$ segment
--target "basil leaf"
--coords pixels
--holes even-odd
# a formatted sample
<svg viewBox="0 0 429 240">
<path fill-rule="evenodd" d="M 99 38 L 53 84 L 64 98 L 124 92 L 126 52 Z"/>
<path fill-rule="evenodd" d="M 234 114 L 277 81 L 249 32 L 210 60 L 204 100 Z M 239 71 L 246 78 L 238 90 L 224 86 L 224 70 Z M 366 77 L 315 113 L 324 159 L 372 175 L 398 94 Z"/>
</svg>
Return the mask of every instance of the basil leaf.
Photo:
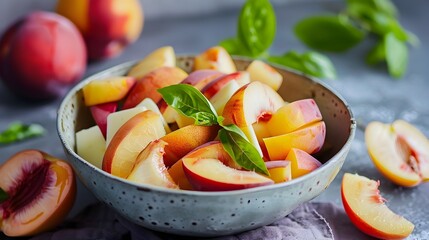
<svg viewBox="0 0 429 240">
<path fill-rule="evenodd" d="M 227 50 L 229 54 L 234 55 L 239 55 L 253 57 L 253 56 L 250 50 L 248 50 L 245 44 L 240 41 L 240 39 L 232 37 L 224 40 L 219 43 L 219 45 L 223 47 Z"/>
<path fill-rule="evenodd" d="M 6 200 L 8 199 L 8 195 L 4 190 L 0 188 L 0 204 Z"/>
<path fill-rule="evenodd" d="M 38 124 L 34 124 L 26 125 L 19 122 L 15 122 L 15 123 L 10 124 L 7 129 L 0 133 L 0 144 L 8 144 L 19 141 L 43 135 L 45 133 L 45 129 L 40 125 Z"/>
<path fill-rule="evenodd" d="M 198 125 L 209 126 L 217 124 L 217 116 L 216 111 L 212 105 L 202 93 L 192 86 L 187 84 L 177 84 L 158 89 L 158 91 L 162 96 L 166 103 L 184 115 L 195 119 L 195 124 Z"/>
<path fill-rule="evenodd" d="M 370 65 L 374 65 L 379 63 L 385 61 L 386 57 L 385 44 L 384 39 L 381 39 L 377 45 L 367 54 L 366 59 L 366 63 Z"/>
<path fill-rule="evenodd" d="M 301 55 L 295 51 L 291 51 L 281 56 L 272 56 L 268 58 L 269 61 L 283 65 L 294 69 L 302 72 L 305 74 L 321 78 L 334 79 L 336 78 L 336 72 L 333 63 L 325 56 L 316 52 L 307 52 Z"/>
<path fill-rule="evenodd" d="M 226 152 L 241 166 L 245 169 L 258 172 L 269 176 L 269 173 L 264 162 L 256 148 L 250 143 L 240 134 L 233 131 L 229 131 L 225 129 L 221 129 L 219 132 L 219 137 Z"/>
<path fill-rule="evenodd" d="M 348 6 L 357 4 L 365 6 L 369 8 L 388 15 L 393 17 L 397 16 L 397 12 L 398 12 L 394 4 L 389 0 L 347 0 L 347 2 Z"/>
<path fill-rule="evenodd" d="M 242 9 L 239 17 L 238 24 L 238 28 L 237 32 L 240 42 L 244 43 L 248 50 L 250 50 L 251 56 L 255 57 L 260 55 L 266 51 L 271 45 L 275 37 L 276 31 L 276 20 L 275 13 L 272 6 L 268 0 L 247 0 Z"/>
<path fill-rule="evenodd" d="M 394 33 L 389 33 L 384 37 L 385 45 L 386 59 L 388 68 L 390 75 L 396 78 L 402 77 L 405 72 L 407 67 L 408 57 L 408 51 L 407 47 L 405 43 L 398 39 Z"/>
<path fill-rule="evenodd" d="M 244 133 L 238 126 L 234 124 L 226 125 L 220 124 L 221 128 L 222 127 L 226 130 L 230 132 L 233 132 L 239 135 L 243 138 L 247 140 L 245 141 L 248 141 L 247 137 Z"/>
<path fill-rule="evenodd" d="M 331 15 L 333 16 L 314 16 L 302 20 L 295 25 L 294 31 L 296 36 L 305 44 L 312 48 L 324 51 L 341 52 L 349 49 L 363 40 L 364 32 L 357 28 L 345 17 L 337 16 Z"/>
</svg>

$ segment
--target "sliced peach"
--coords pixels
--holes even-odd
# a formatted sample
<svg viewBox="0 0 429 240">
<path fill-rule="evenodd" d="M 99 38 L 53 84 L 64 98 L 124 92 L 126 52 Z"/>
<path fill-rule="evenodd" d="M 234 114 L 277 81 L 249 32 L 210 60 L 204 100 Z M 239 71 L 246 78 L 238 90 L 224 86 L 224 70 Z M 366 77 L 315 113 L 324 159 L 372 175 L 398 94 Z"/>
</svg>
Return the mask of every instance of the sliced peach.
<svg viewBox="0 0 429 240">
<path fill-rule="evenodd" d="M 76 192 L 76 185 L 73 171 L 70 165 L 64 161 L 37 150 L 25 150 L 17 153 L 5 162 L 3 164 L 0 169 L 0 188 L 6 192 L 8 197 L 4 202 L 0 203 L 0 229 L 6 236 L 28 236 L 37 234 L 51 229 L 60 224 L 67 215 L 73 205 Z"/>
<path fill-rule="evenodd" d="M 128 175 L 127 180 L 137 183 L 151 184 L 151 185 L 169 188 L 177 189 L 178 187 L 174 182 L 169 173 L 164 163 L 163 157 L 164 153 L 164 149 L 167 143 L 161 140 L 155 140 L 150 143 L 138 156 L 136 160 L 135 164 L 130 174 Z"/>
<path fill-rule="evenodd" d="M 382 239 L 401 239 L 405 238 L 411 234 L 414 228 L 413 224 L 401 216 L 398 215 L 393 212 L 385 205 L 385 201 L 378 189 L 380 183 L 378 182 L 356 174 L 345 173 L 342 181 L 341 190 L 342 201 L 347 214 L 354 225 L 363 232 L 371 236 Z"/>
<path fill-rule="evenodd" d="M 116 111 L 118 105 L 117 102 L 109 102 L 111 103 L 107 103 L 95 105 L 90 107 L 91 114 L 94 120 L 98 126 L 104 138 L 106 138 L 107 134 L 107 121 L 108 115 Z"/>
<path fill-rule="evenodd" d="M 276 91 L 279 89 L 283 81 L 283 78 L 281 74 L 272 67 L 264 62 L 259 60 L 253 60 L 246 69 L 247 72 L 249 72 L 251 81 L 259 81 L 265 83 Z"/>
<path fill-rule="evenodd" d="M 292 148 L 289 152 L 286 158 L 287 160 L 291 161 L 291 168 L 292 178 L 294 179 L 307 174 L 318 168 L 322 165 L 318 160 L 306 152 L 302 150 L 296 148 Z"/>
<path fill-rule="evenodd" d="M 218 115 L 222 115 L 225 106 L 228 101 L 231 97 L 240 87 L 236 80 L 228 82 L 222 89 L 221 89 L 209 99 L 212 104 Z"/>
<path fill-rule="evenodd" d="M 409 187 L 415 186 L 419 184 L 423 181 L 427 181 L 429 174 L 428 164 L 429 158 L 429 140 L 416 128 L 402 120 L 397 120 L 392 125 L 379 122 L 371 122 L 367 127 L 365 131 L 365 139 L 368 151 L 371 158 L 378 170 L 387 178 L 397 184 L 402 186 Z"/>
<path fill-rule="evenodd" d="M 166 134 L 161 117 L 160 115 L 148 110 L 134 116 L 122 125 L 113 137 L 111 141 L 108 145 L 104 156 L 102 168 L 105 171 L 119 177 L 126 178 L 130 173 L 136 161 L 136 159 L 140 152 L 152 141 L 161 138 Z"/>
<path fill-rule="evenodd" d="M 127 76 L 131 76 L 139 79 L 150 72 L 158 68 L 163 67 L 176 67 L 176 58 L 175 53 L 173 47 L 169 46 L 165 46 L 157 49 L 148 54 L 145 58 L 138 62 L 131 68 L 127 74 Z"/>
<path fill-rule="evenodd" d="M 180 189 L 187 190 L 194 190 L 192 186 L 188 180 L 184 172 L 183 168 L 182 159 L 181 159 L 178 161 L 169 168 L 168 171 L 171 177 L 174 181 L 179 187 Z"/>
<path fill-rule="evenodd" d="M 265 121 L 269 119 L 273 113 L 277 111 L 284 103 L 284 101 L 280 95 L 267 85 L 259 82 L 251 82 L 237 90 L 234 94 L 228 101 L 225 106 L 222 115 L 225 119 L 223 123 L 226 125 L 231 124 L 235 124 L 244 132 L 248 139 L 262 155 L 262 151 L 259 145 L 254 131 L 252 125 L 253 124 L 260 121 Z"/>
<path fill-rule="evenodd" d="M 119 111 L 112 113 L 107 116 L 107 126 L 106 143 L 106 147 L 111 141 L 111 140 L 121 126 L 130 119 L 139 113 L 149 110 L 145 107 L 142 107 L 138 106 L 140 107 L 135 107 L 131 109 L 128 109 Z"/>
<path fill-rule="evenodd" d="M 208 69 L 200 69 L 202 70 L 197 70 L 190 73 L 182 82 L 184 84 L 189 84 L 193 86 L 199 90 L 203 89 L 204 87 L 215 79 L 224 75 L 225 74 L 221 72 L 216 70 Z"/>
<path fill-rule="evenodd" d="M 272 137 L 264 138 L 263 140 L 267 149 L 270 159 L 273 160 L 285 159 L 292 148 L 297 148 L 302 150 L 310 154 L 318 152 L 322 147 L 324 143 L 326 132 L 326 126 L 324 122 L 320 121 L 290 133 L 285 134 Z"/>
<path fill-rule="evenodd" d="M 286 160 L 279 160 L 275 161 L 269 161 L 265 162 L 265 164 L 270 174 L 269 178 L 273 180 L 275 183 L 279 183 L 288 181 L 292 179 L 291 164 L 291 162 Z"/>
<path fill-rule="evenodd" d="M 235 64 L 232 59 L 228 52 L 222 47 L 218 46 L 214 46 L 206 50 L 202 53 L 196 56 L 194 62 L 194 70 L 207 69 L 211 69 L 220 71 L 227 74 L 232 73 L 237 71 Z"/>
<path fill-rule="evenodd" d="M 237 80 L 242 79 L 245 74 L 245 72 L 235 72 L 233 73 L 221 76 L 215 79 L 206 85 L 201 91 L 207 99 L 210 99 L 223 88 L 227 84 L 232 81 L 236 81 L 238 86 L 238 84 Z"/>
<path fill-rule="evenodd" d="M 235 190 L 267 185 L 274 184 L 273 180 L 251 171 L 234 169 L 223 164 L 219 159 L 207 158 L 183 158 L 182 161 L 185 173 L 194 189 L 202 191 L 222 191 Z"/>
<path fill-rule="evenodd" d="M 275 112 L 267 123 L 269 131 L 271 136 L 275 136 L 285 134 L 296 130 L 302 127 L 322 120 L 322 116 L 318 107 L 316 103 L 313 99 L 303 99 L 286 104 L 280 108 Z"/>
<path fill-rule="evenodd" d="M 86 106 L 91 106 L 105 103 L 118 101 L 125 97 L 128 93 L 130 89 L 134 86 L 136 80 L 132 77 L 109 77 L 111 78 L 96 80 L 90 82 L 82 88 L 84 100 Z"/>
<path fill-rule="evenodd" d="M 180 83 L 186 76 L 187 78 L 187 73 L 181 69 L 176 67 L 161 67 L 145 75 L 143 78 L 139 79 L 135 85 L 130 91 L 124 103 L 123 108 L 126 109 L 131 108 L 135 106 L 140 103 L 143 99 L 147 98 L 151 98 L 155 102 L 159 102 L 163 97 L 156 91 L 159 89 L 171 85 Z"/>
<path fill-rule="evenodd" d="M 79 130 L 76 134 L 76 151 L 78 155 L 88 162 L 97 167 L 101 169 L 102 167 L 103 158 L 106 148 L 106 142 L 98 126 L 93 126 L 93 127 L 86 129 Z"/>
<path fill-rule="evenodd" d="M 170 133 L 160 139 L 168 143 L 165 147 L 165 152 L 164 161 L 166 166 L 169 167 L 173 165 L 174 163 L 194 149 L 203 144 L 213 140 L 217 135 L 218 127 L 214 126 L 204 126 L 191 125 L 184 127 Z"/>
<path fill-rule="evenodd" d="M 143 107 L 156 113 L 162 116 L 162 114 L 156 103 L 150 98 L 146 98 L 135 107 Z M 170 133 L 171 131 L 171 130 L 167 122 L 165 120 L 163 116 L 162 118 L 163 122 L 166 133 Z"/>
</svg>

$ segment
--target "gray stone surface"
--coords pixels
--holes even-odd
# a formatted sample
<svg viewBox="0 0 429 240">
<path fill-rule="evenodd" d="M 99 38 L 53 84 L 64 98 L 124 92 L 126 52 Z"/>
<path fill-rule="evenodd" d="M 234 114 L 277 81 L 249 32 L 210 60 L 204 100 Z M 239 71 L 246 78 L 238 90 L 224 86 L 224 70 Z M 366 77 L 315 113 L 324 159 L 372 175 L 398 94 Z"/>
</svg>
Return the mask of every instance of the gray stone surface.
<svg viewBox="0 0 429 240">
<path fill-rule="evenodd" d="M 429 137 L 429 106 L 428 102 L 429 74 L 428 58 L 429 54 L 429 31 L 427 27 L 429 6 L 425 0 L 414 0 L 412 1 L 394 1 L 400 10 L 400 22 L 420 38 L 421 44 L 418 48 L 411 48 L 410 53 L 408 70 L 402 80 L 391 79 L 386 73 L 384 67 L 370 68 L 364 64 L 364 56 L 373 44 L 373 39 L 368 39 L 348 52 L 339 54 L 328 54 L 334 63 L 338 72 L 338 80 L 327 82 L 335 89 L 342 94 L 351 106 L 356 118 L 362 126 L 373 120 L 389 122 L 401 117 L 414 124 Z M 143 32 L 138 42 L 126 49 L 122 55 L 113 59 L 89 64 L 86 75 L 87 76 L 122 62 L 141 58 L 154 49 L 164 45 L 172 45 L 177 53 L 198 53 L 210 46 L 216 45 L 218 41 L 234 34 L 238 10 L 229 10 L 200 16 L 168 17 L 147 21 Z M 429 239 L 429 209 L 426 205 L 429 201 L 429 183 L 410 189 L 394 186 L 378 172 L 370 160 L 365 147 L 362 130 L 358 130 L 350 153 L 343 168 L 329 188 L 313 201 L 326 201 L 333 202 L 341 206 L 340 191 L 340 182 L 344 172 L 358 173 L 374 179 L 381 179 L 381 191 L 391 209 L 412 221 L 416 227 L 411 239 Z M 61 99 L 47 103 L 27 103 L 14 98 L 0 83 L 0 129 L 4 129 L 10 122 L 18 120 L 42 124 L 49 131 L 44 137 L 0 147 L 0 162 L 4 161 L 14 153 L 22 149 L 35 148 L 43 150 L 59 157 L 65 157 L 55 129 L 56 111 Z M 334 11 L 342 8 L 342 2 L 336 1 L 297 2 L 293 1 L 276 7 L 278 27 L 277 38 L 271 50 L 272 53 L 282 53 L 289 50 L 303 51 L 307 49 L 295 38 L 292 31 L 294 24 L 303 17 L 319 13 Z M 96 201 L 92 194 L 79 183 L 77 200 L 70 216 L 75 214 L 88 204 Z M 12 13 L 0 16 L 1 20 Z"/>
</svg>

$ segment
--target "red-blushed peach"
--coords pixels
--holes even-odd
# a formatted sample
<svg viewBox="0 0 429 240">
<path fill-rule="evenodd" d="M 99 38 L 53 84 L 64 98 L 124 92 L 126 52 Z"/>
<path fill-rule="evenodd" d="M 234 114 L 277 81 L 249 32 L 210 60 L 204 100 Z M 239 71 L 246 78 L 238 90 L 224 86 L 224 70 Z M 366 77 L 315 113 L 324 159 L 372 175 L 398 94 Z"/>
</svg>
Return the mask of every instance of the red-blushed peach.
<svg viewBox="0 0 429 240">
<path fill-rule="evenodd" d="M 269 161 L 265 162 L 265 164 L 269 172 L 269 178 L 273 180 L 276 183 L 280 183 L 292 180 L 291 163 L 290 161 L 284 160 L 277 160 L 275 161 Z"/>
<path fill-rule="evenodd" d="M 424 181 L 429 181 L 429 140 L 416 128 L 410 124 L 402 120 L 398 120 L 391 124 L 386 124 L 379 122 L 371 122 L 367 127 L 365 131 L 365 140 L 369 154 L 375 166 L 386 178 L 399 185 L 407 187 L 412 187 L 417 185 Z"/>
<path fill-rule="evenodd" d="M 235 124 L 242 130 L 249 140 L 262 155 L 262 151 L 259 145 L 254 131 L 252 125 L 253 124 L 260 121 L 267 121 L 271 116 L 275 112 L 284 104 L 284 101 L 280 95 L 267 85 L 256 81 L 243 86 L 234 93 L 225 105 L 222 116 L 224 117 L 223 125 Z M 284 159 L 283 157 L 278 159 Z"/>
<path fill-rule="evenodd" d="M 196 56 L 194 60 L 194 70 L 206 69 L 210 69 L 217 70 L 223 73 L 229 74 L 237 71 L 235 64 L 228 52 L 222 47 L 218 46 L 215 46 L 205 50 L 203 53 Z"/>
<path fill-rule="evenodd" d="M 179 83 L 189 75 L 181 69 L 177 67 L 161 67 L 147 74 L 142 78 L 137 80 L 137 82 L 131 90 L 128 95 L 124 103 L 123 108 L 126 109 L 134 107 L 146 98 L 151 98 L 155 102 L 159 102 L 162 98 L 161 94 L 157 92 L 158 89 L 175 84 Z"/>
<path fill-rule="evenodd" d="M 109 102 L 111 103 L 106 103 L 95 105 L 90 107 L 91 114 L 94 120 L 100 129 L 101 132 L 104 138 L 106 138 L 107 132 L 107 121 L 108 115 L 116 111 L 118 105 L 117 102 Z"/>
<path fill-rule="evenodd" d="M 253 60 L 246 69 L 247 72 L 249 72 L 251 81 L 259 81 L 265 83 L 276 91 L 279 89 L 283 81 L 283 76 L 276 70 L 265 62 L 258 60 Z"/>
<path fill-rule="evenodd" d="M 58 0 L 56 11 L 60 14 L 71 20 L 78 28 L 84 37 L 88 51 L 88 55 L 90 59 L 102 59 L 116 56 L 123 51 L 124 47 L 135 41 L 139 37 L 143 27 L 144 17 L 142 8 L 139 0 L 75 0 L 71 1 L 67 0 Z"/>
<path fill-rule="evenodd" d="M 160 115 L 149 110 L 147 110 L 136 115 L 123 124 L 113 137 L 107 147 L 103 160 L 102 169 L 107 172 L 119 177 L 126 178 L 130 173 L 136 161 L 136 159 L 140 152 L 152 141 L 160 138 L 164 136 L 166 132 L 165 131 L 162 120 Z"/>
<path fill-rule="evenodd" d="M 320 121 L 305 127 L 289 133 L 281 135 L 265 138 L 263 140 L 267 149 L 270 159 L 273 160 L 285 159 L 292 148 L 297 148 L 302 150 L 310 154 L 316 153 L 321 149 L 323 145 L 325 140 L 326 130 L 326 126 L 324 122 Z"/>
<path fill-rule="evenodd" d="M 138 183 L 148 184 L 167 188 L 178 189 L 178 186 L 174 182 L 168 171 L 164 163 L 163 157 L 164 153 L 164 148 L 166 147 L 167 143 L 161 140 L 155 140 L 148 144 L 148 145 L 137 157 L 135 164 L 127 178 L 127 180 Z"/>
<path fill-rule="evenodd" d="M 125 97 L 137 81 L 132 77 L 109 77 L 109 78 L 92 81 L 85 85 L 82 89 L 84 100 L 86 106 L 92 106 L 105 103 L 119 101 Z"/>
<path fill-rule="evenodd" d="M 176 67 L 176 58 L 175 53 L 173 47 L 169 46 L 165 46 L 155 50 L 149 54 L 143 59 L 138 62 L 131 68 L 127 74 L 127 76 L 131 76 L 137 78 L 141 78 L 148 73 L 158 68 L 163 67 Z"/>
<path fill-rule="evenodd" d="M 70 165 L 66 162 L 56 158 L 38 150 L 24 150 L 19 152 L 4 162 L 0 169 L 0 188 L 4 190 L 8 196 L 6 200 L 0 203 L 0 229 L 5 235 L 13 237 L 18 236 L 31 236 L 51 229 L 60 224 L 67 215 L 73 205 L 76 192 L 76 187 L 74 174 Z"/>
<path fill-rule="evenodd" d="M 345 173 L 342 180 L 341 189 L 342 203 L 347 214 L 354 225 L 363 232 L 371 236 L 381 239 L 403 239 L 408 237 L 414 229 L 414 225 L 409 221 L 391 211 L 385 204 L 385 199 L 381 196 L 378 188 L 381 183 L 356 174 Z"/>
<path fill-rule="evenodd" d="M 34 12 L 21 19 L 9 28 L 5 32 L 0 41 L 0 78 L 11 91 L 18 96 L 26 99 L 35 100 L 50 100 L 61 96 L 67 91 L 68 87 L 80 80 L 86 69 L 86 51 L 84 42 L 81 35 L 77 29 L 69 20 L 55 13 L 43 12 Z"/>
<path fill-rule="evenodd" d="M 194 190 L 192 186 L 188 180 L 184 172 L 183 168 L 182 159 L 181 159 L 178 161 L 169 168 L 168 171 L 170 175 L 174 182 L 178 185 L 180 189 L 185 190 Z"/>
<path fill-rule="evenodd" d="M 167 167 L 171 166 L 180 159 L 194 149 L 201 145 L 213 140 L 217 135 L 219 128 L 216 126 L 204 126 L 191 125 L 178 129 L 162 137 L 161 140 L 165 141 L 168 145 L 165 148 L 164 162 Z"/>
<path fill-rule="evenodd" d="M 310 172 L 318 168 L 322 165 L 318 160 L 306 152 L 302 150 L 296 148 L 292 148 L 289 152 L 286 158 L 287 161 L 288 159 L 291 163 L 291 168 L 292 178 L 294 179 L 309 173 Z"/>
<path fill-rule="evenodd" d="M 227 84 L 232 81 L 236 81 L 244 76 L 244 72 L 235 72 L 233 73 L 221 76 L 213 80 L 209 83 L 203 88 L 202 87 L 201 91 L 207 99 L 210 99 L 217 93 Z M 238 86 L 238 81 L 237 84 Z"/>
<path fill-rule="evenodd" d="M 313 99 L 303 99 L 286 104 L 280 108 L 275 112 L 267 123 L 267 126 L 271 136 L 275 136 L 285 134 L 296 130 L 302 127 L 322 120 L 322 116 L 318 107 L 316 103 Z"/>
</svg>

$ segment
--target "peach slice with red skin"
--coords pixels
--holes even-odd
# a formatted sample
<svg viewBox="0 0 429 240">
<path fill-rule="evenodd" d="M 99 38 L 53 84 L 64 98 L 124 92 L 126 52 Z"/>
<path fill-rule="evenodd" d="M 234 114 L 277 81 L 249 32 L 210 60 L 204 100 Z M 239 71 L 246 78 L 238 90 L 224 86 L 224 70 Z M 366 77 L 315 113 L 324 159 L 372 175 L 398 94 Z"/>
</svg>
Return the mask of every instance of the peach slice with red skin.
<svg viewBox="0 0 429 240">
<path fill-rule="evenodd" d="M 307 174 L 318 168 L 322 165 L 318 160 L 306 152 L 302 150 L 296 148 L 292 148 L 289 152 L 286 158 L 288 160 L 291 162 L 291 166 L 292 178 L 294 179 Z"/>
<path fill-rule="evenodd" d="M 253 171 L 241 170 L 237 169 L 240 168 L 223 148 L 222 143 L 216 141 L 210 142 L 196 149 L 181 159 L 184 172 L 194 189 L 202 191 L 224 191 L 242 189 L 273 184 L 274 181 Z"/>
<path fill-rule="evenodd" d="M 149 184 L 153 185 L 167 188 L 178 189 L 178 186 L 174 182 L 169 173 L 164 163 L 163 156 L 165 152 L 164 149 L 167 143 L 161 140 L 155 140 L 150 143 L 138 156 L 134 166 L 130 174 L 128 175 L 127 180 L 137 183 Z"/>
<path fill-rule="evenodd" d="M 191 125 L 178 129 L 162 137 L 161 140 L 167 142 L 167 144 L 164 149 L 165 149 L 164 162 L 167 167 L 171 166 L 180 159 L 187 154 L 196 148 L 208 142 L 213 140 L 217 135 L 219 127 L 215 126 L 204 126 Z"/>
<path fill-rule="evenodd" d="M 244 133 L 248 139 L 262 155 L 262 151 L 260 147 L 255 133 L 251 124 L 261 121 L 267 121 L 271 116 L 275 112 L 282 106 L 284 105 L 284 101 L 280 95 L 267 85 L 256 81 L 243 86 L 234 93 L 234 94 L 225 105 L 222 116 L 224 117 L 223 125 L 236 124 Z M 284 159 L 283 157 L 278 159 Z"/>
<path fill-rule="evenodd" d="M 106 139 L 107 131 L 107 119 L 108 115 L 116 111 L 118 105 L 117 102 L 109 102 L 111 103 L 107 103 L 95 105 L 90 107 L 91 114 L 98 127 L 99 127 L 102 134 L 105 139 Z"/>
<path fill-rule="evenodd" d="M 134 85 L 136 81 L 133 77 L 109 77 L 111 78 L 96 80 L 90 82 L 82 88 L 84 100 L 86 106 L 92 106 L 105 103 L 119 101 L 127 95 L 129 91 Z"/>
<path fill-rule="evenodd" d="M 133 88 L 130 91 L 124 103 L 123 108 L 126 109 L 134 107 L 146 98 L 151 98 L 155 102 L 159 102 L 162 98 L 161 94 L 157 92 L 158 89 L 175 84 L 179 83 L 189 75 L 186 72 L 179 68 L 175 67 L 161 67 L 147 74 L 142 78 L 137 80 L 137 82 Z"/>
<path fill-rule="evenodd" d="M 386 124 L 379 122 L 371 122 L 367 127 L 365 131 L 365 140 L 370 157 L 377 168 L 385 177 L 399 185 L 407 187 L 412 187 L 417 185 L 424 181 L 429 181 L 429 140 L 416 128 L 410 124 L 402 120 L 398 120 L 391 124 Z"/>
<path fill-rule="evenodd" d="M 228 52 L 222 47 L 218 46 L 214 46 L 206 50 L 202 53 L 196 56 L 194 60 L 194 70 L 206 69 L 210 69 L 217 70 L 223 73 L 229 74 L 237 71 L 235 64 Z"/>
<path fill-rule="evenodd" d="M 326 131 L 326 127 L 325 122 L 321 121 L 312 124 L 305 127 L 289 133 L 281 135 L 265 138 L 263 140 L 268 152 L 269 156 L 271 160 L 285 159 L 292 148 L 297 148 L 302 150 L 310 154 L 316 153 L 321 149 L 323 145 L 325 140 Z"/>
<path fill-rule="evenodd" d="M 267 123 L 267 127 L 269 131 L 271 136 L 275 136 L 285 134 L 296 130 L 302 127 L 322 120 L 322 116 L 318 107 L 316 103 L 313 99 L 302 99 L 304 100 L 299 100 L 286 104 L 280 108 L 275 112 Z"/>
<path fill-rule="evenodd" d="M 249 72 L 251 81 L 259 81 L 264 83 L 268 85 L 276 91 L 279 89 L 283 81 L 283 76 L 271 66 L 264 62 L 259 60 L 253 60 L 246 69 L 247 72 Z"/>
<path fill-rule="evenodd" d="M 268 170 L 270 175 L 269 178 L 273 180 L 276 183 L 286 182 L 287 181 L 292 180 L 291 162 L 287 160 L 278 160 L 274 161 L 269 161 L 265 162 L 265 164 Z"/>
<path fill-rule="evenodd" d="M 140 152 L 145 149 L 149 143 L 165 135 L 165 131 L 162 120 L 160 115 L 149 110 L 136 114 L 123 125 L 117 131 L 108 145 L 103 160 L 102 169 L 107 172 L 119 177 L 126 178 L 130 173 L 136 161 L 136 159 Z"/>
<path fill-rule="evenodd" d="M 231 81 L 236 81 L 242 78 L 245 76 L 245 72 L 235 72 L 233 73 L 218 77 L 206 85 L 201 91 L 207 99 L 210 99 L 217 93 L 227 84 Z"/>
<path fill-rule="evenodd" d="M 181 159 L 178 161 L 169 168 L 168 171 L 170 175 L 174 182 L 178 185 L 180 189 L 185 190 L 194 190 L 191 184 L 188 180 L 183 169 L 183 166 L 182 159 Z"/>
<path fill-rule="evenodd" d="M 393 212 L 385 205 L 385 201 L 381 195 L 378 189 L 380 182 L 378 182 L 356 174 L 345 173 L 341 185 L 341 196 L 345 211 L 354 225 L 363 232 L 371 236 L 382 239 L 402 239 L 407 237 L 412 233 L 414 226 L 411 222 Z"/>
<path fill-rule="evenodd" d="M 0 229 L 6 236 L 31 236 L 51 229 L 60 224 L 67 215 L 73 205 L 76 192 L 76 187 L 74 174 L 70 165 L 64 161 L 37 150 L 25 150 L 17 153 L 8 160 L 4 162 L 0 169 L 0 188 L 4 190 L 8 195 L 8 199 L 0 204 Z"/>
</svg>

